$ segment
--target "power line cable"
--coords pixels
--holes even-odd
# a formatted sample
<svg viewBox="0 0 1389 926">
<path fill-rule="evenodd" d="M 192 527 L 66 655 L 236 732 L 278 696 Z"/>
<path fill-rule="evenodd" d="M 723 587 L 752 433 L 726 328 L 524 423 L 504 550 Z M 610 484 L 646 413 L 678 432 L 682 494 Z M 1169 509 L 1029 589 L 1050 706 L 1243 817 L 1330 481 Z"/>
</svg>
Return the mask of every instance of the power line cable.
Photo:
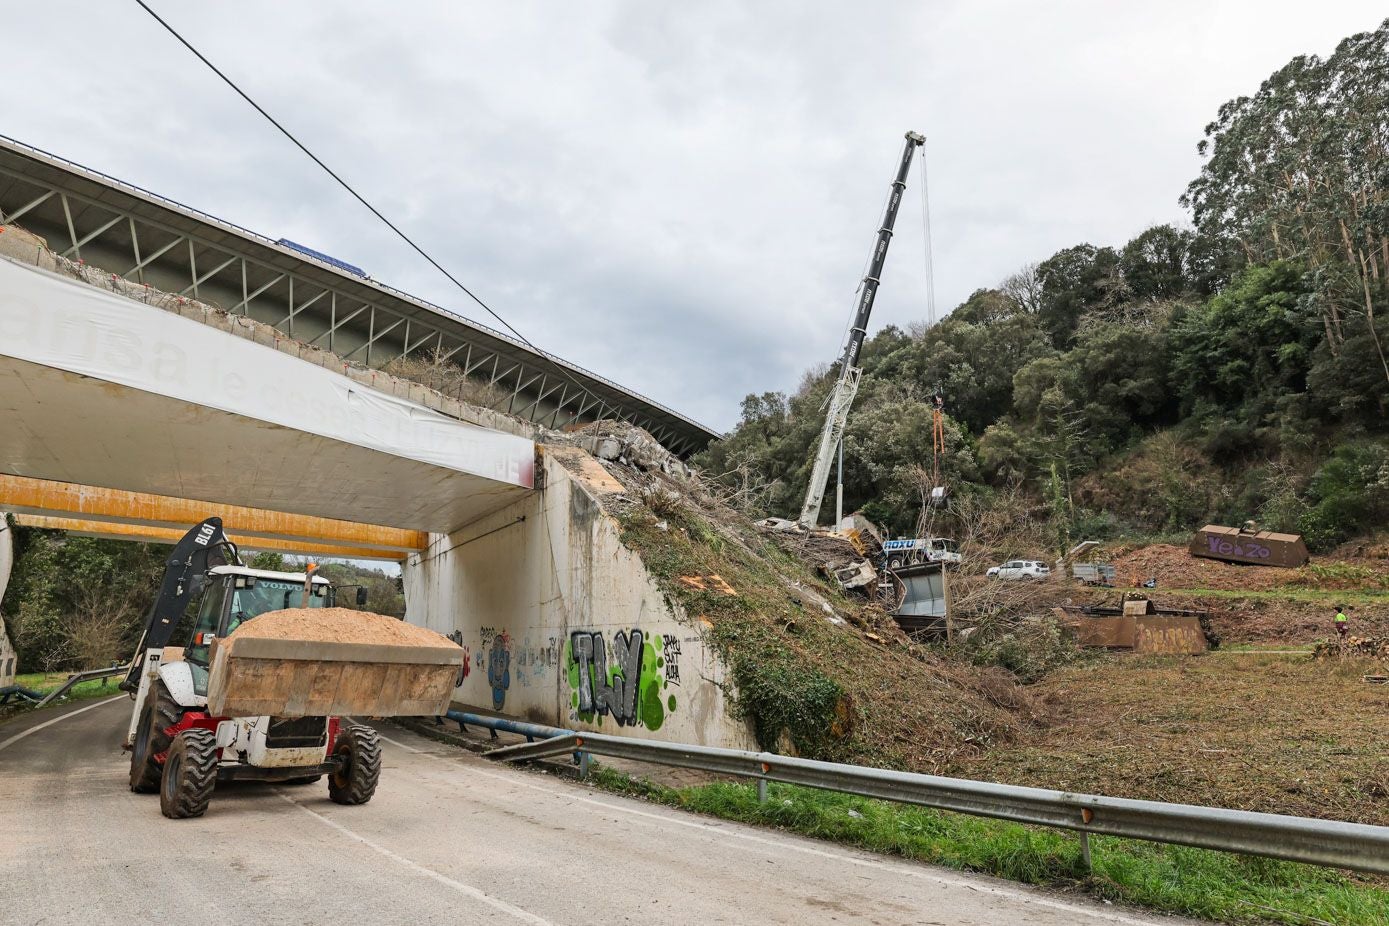
<svg viewBox="0 0 1389 926">
<path fill-rule="evenodd" d="M 186 39 L 143 0 L 134 1 L 239 96 L 269 122 L 292 143 L 409 246 L 529 348 L 542 355 L 546 354 L 465 285 L 380 211 L 243 90 L 229 77 Z M 590 391 L 560 367 L 560 373 L 582 392 Z"/>
</svg>

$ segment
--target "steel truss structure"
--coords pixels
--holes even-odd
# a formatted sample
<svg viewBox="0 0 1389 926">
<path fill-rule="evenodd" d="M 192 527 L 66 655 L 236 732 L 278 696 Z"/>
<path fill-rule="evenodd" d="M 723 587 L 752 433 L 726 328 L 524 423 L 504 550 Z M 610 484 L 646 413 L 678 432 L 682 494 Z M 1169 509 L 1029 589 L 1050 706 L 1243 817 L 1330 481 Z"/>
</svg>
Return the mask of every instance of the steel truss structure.
<svg viewBox="0 0 1389 926">
<path fill-rule="evenodd" d="M 273 326 L 288 338 L 326 349 L 349 360 L 380 369 L 409 356 L 459 367 L 468 379 L 468 389 L 455 397 L 556 429 L 601 419 L 620 419 L 644 428 L 676 455 L 688 457 L 721 436 L 718 432 L 612 381 L 463 316 L 246 229 L 28 145 L 0 136 L 0 224 L 17 224 L 45 238 L 54 251 L 128 280 L 207 303 Z"/>
</svg>

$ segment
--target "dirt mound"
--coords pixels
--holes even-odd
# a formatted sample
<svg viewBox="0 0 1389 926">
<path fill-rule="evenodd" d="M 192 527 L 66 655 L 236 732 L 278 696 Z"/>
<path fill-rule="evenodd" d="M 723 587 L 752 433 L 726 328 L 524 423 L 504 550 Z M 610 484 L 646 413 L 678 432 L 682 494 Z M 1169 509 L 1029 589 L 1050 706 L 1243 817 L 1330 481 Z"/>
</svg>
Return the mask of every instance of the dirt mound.
<svg viewBox="0 0 1389 926">
<path fill-rule="evenodd" d="M 1191 556 L 1186 548 L 1170 544 L 1154 544 L 1118 554 L 1112 561 L 1117 573 L 1116 584 L 1126 586 L 1156 578 L 1158 588 L 1205 588 L 1227 590 L 1269 589 L 1288 582 L 1298 570 L 1240 565 Z"/>
<path fill-rule="evenodd" d="M 240 625 L 227 638 L 228 642 L 249 638 L 341 643 L 455 647 L 454 643 L 436 632 L 390 617 L 369 612 L 335 607 L 331 608 L 294 608 L 265 613 Z"/>
</svg>

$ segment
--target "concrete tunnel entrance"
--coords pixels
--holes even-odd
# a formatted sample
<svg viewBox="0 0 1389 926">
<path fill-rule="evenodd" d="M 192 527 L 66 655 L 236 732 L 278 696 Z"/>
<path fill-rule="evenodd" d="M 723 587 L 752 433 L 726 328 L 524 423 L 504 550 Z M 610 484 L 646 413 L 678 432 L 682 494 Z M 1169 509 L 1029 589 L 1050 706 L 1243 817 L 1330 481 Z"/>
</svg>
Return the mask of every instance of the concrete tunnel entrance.
<svg viewBox="0 0 1389 926">
<path fill-rule="evenodd" d="M 108 526 L 85 530 L 134 539 L 170 540 L 218 506 L 318 520 L 283 535 L 229 518 L 227 531 L 304 544 L 313 541 L 361 551 L 381 547 L 349 543 L 341 525 L 421 532 L 412 549 L 400 549 L 408 620 L 450 636 L 469 653 L 455 695 L 457 704 L 552 724 L 718 745 L 750 746 L 745 725 L 727 719 L 721 665 L 704 643 L 697 619 L 674 611 L 596 499 L 623 488 L 589 455 L 576 447 L 538 447 L 530 439 L 464 422 L 363 384 L 325 362 L 312 363 L 269 345 L 36 268 L 0 259 L 0 479 L 0 505 L 72 530 L 75 519 Z M 14 488 L 16 478 L 46 487 L 43 501 Z M 111 491 L 129 496 L 121 507 L 101 507 Z"/>
</svg>

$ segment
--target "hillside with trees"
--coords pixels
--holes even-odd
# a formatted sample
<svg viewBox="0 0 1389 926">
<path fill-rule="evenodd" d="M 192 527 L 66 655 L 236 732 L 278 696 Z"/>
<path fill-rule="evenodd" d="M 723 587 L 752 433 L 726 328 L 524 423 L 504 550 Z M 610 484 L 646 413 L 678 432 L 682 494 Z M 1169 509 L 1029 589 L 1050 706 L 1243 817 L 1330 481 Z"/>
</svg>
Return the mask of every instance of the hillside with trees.
<svg viewBox="0 0 1389 926">
<path fill-rule="evenodd" d="M 1222 105 L 1198 146 L 1206 164 L 1181 195 L 1191 226 L 1156 225 L 1123 244 L 1079 243 L 1022 268 L 993 287 L 979 289 L 937 325 L 882 329 L 863 348 L 863 381 L 845 437 L 845 503 L 897 532 L 950 531 L 952 514 L 932 512 L 932 394 L 942 392 L 948 413 L 942 477 L 970 512 L 1003 496 L 1022 498 L 1060 550 L 1069 539 L 1184 532 L 1208 520 L 1237 524 L 1252 517 L 1270 528 L 1301 531 L 1315 550 L 1324 550 L 1384 523 L 1389 511 L 1389 19 L 1376 30 L 1347 38 L 1329 57 L 1298 56 L 1252 93 Z M 794 517 L 805 491 L 825 400 L 838 368 L 809 370 L 795 391 L 749 395 L 735 431 L 698 460 L 747 510 Z"/>
</svg>

